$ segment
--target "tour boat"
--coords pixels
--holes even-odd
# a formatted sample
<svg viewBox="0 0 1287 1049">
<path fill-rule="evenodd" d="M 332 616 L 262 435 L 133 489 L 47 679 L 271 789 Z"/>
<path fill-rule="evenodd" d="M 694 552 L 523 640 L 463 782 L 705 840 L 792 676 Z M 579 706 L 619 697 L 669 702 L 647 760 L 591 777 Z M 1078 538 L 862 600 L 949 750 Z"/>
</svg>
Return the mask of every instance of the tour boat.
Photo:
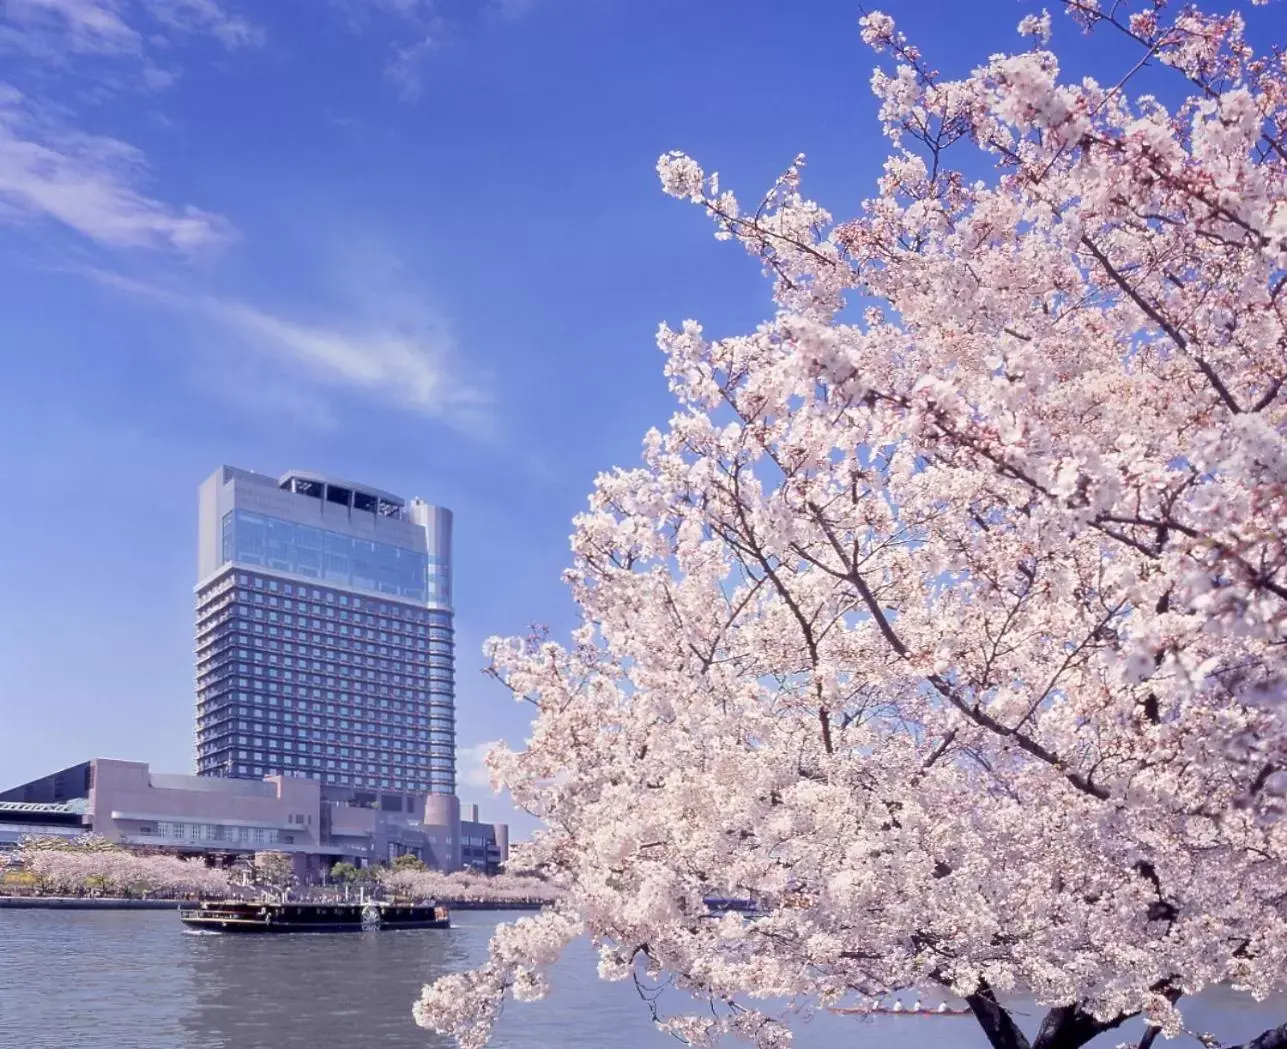
<svg viewBox="0 0 1287 1049">
<path fill-rule="evenodd" d="M 204 901 L 194 906 L 180 908 L 181 922 L 190 928 L 220 932 L 318 932 L 369 931 L 385 929 L 444 929 L 450 927 L 448 909 L 431 904 L 395 903 L 367 900 L 351 902 L 325 902 L 321 903 L 248 901 Z"/>
</svg>

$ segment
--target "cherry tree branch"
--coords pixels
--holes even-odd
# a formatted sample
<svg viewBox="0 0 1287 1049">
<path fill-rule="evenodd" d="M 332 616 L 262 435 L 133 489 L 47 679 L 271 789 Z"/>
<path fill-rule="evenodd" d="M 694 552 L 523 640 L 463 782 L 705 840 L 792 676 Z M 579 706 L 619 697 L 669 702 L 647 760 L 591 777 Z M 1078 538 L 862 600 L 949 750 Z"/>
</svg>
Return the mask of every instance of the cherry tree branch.
<svg viewBox="0 0 1287 1049">
<path fill-rule="evenodd" d="M 1242 408 L 1212 367 L 1201 355 L 1191 352 L 1188 341 L 1178 328 L 1171 324 L 1154 305 L 1147 300 L 1142 295 L 1111 262 L 1097 244 L 1088 237 L 1083 237 L 1082 242 L 1113 281 L 1153 322 L 1167 334 L 1179 349 L 1191 357 L 1226 406 L 1234 413 L 1242 413 Z"/>
</svg>

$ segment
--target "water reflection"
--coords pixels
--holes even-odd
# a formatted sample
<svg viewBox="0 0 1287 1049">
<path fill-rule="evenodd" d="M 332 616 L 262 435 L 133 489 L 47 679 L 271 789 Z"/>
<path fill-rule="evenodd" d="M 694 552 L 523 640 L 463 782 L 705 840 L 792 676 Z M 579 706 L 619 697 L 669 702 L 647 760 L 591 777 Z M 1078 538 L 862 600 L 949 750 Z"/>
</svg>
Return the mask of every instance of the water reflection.
<svg viewBox="0 0 1287 1049">
<path fill-rule="evenodd" d="M 274 1046 L 283 1049 L 316 1049 L 321 1046 L 427 1046 L 437 1041 L 413 1024 L 410 1007 L 424 981 L 468 965 L 472 957 L 464 929 L 436 935 L 426 930 L 381 933 L 257 936 L 182 936 L 181 965 L 192 974 L 193 995 L 181 1019 L 186 1045 L 223 1049 L 240 1049 L 247 1046 Z"/>
<path fill-rule="evenodd" d="M 203 935 L 184 932 L 173 912 L 0 911 L 0 1046 L 27 1049 L 360 1049 L 446 1049 L 446 1042 L 415 1026 L 410 1009 L 424 981 L 481 962 L 497 914 L 458 913 L 454 929 L 355 934 L 267 936 Z M 595 958 L 587 945 L 577 945 L 552 973 L 553 996 L 542 1004 L 507 1003 L 494 1043 L 501 1049 L 596 1049 L 613 1046 L 672 1048 L 678 1043 L 655 1030 L 631 983 L 605 984 L 595 977 Z M 984 1049 L 987 1043 L 971 1019 L 884 1017 L 869 1020 L 825 1014 L 796 1031 L 799 1049 L 910 1049 L 930 1045 L 944 1049 Z M 1189 1006 L 1193 1028 L 1217 1033 L 1226 1043 L 1241 1041 L 1287 1019 L 1287 998 L 1260 1004 L 1220 991 Z M 1096 1040 L 1096 1047 L 1138 1042 L 1142 1027 L 1137 1021 Z M 1036 1010 L 1019 1006 L 1021 1025 L 1032 1034 L 1040 1021 Z M 662 1003 L 678 1009 L 682 1002 L 672 995 Z"/>
</svg>

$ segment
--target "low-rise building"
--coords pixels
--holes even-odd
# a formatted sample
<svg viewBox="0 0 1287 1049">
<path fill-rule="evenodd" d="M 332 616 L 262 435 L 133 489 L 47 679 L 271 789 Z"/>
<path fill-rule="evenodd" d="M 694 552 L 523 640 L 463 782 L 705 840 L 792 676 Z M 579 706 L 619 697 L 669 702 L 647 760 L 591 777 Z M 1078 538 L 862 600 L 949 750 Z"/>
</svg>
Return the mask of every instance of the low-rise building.
<svg viewBox="0 0 1287 1049">
<path fill-rule="evenodd" d="M 45 802 L 0 801 L 0 852 L 14 848 L 26 837 L 56 837 L 72 840 L 86 833 L 86 806 L 83 799 L 73 799 L 69 801 Z"/>
<path fill-rule="evenodd" d="M 493 874 L 509 858 L 508 824 L 481 822 L 478 805 L 472 804 L 463 807 L 460 823 L 461 854 L 460 859 L 461 867 Z"/>
<path fill-rule="evenodd" d="M 0 793 L 0 805 L 78 807 L 76 833 L 91 832 L 126 846 L 158 848 L 190 855 L 232 855 L 275 850 L 293 855 L 298 877 L 316 881 L 338 860 L 361 866 L 389 862 L 404 854 L 414 854 L 432 868 L 453 871 L 465 866 L 494 873 L 508 859 L 508 827 L 479 821 L 477 806 L 471 806 L 463 822 L 456 797 L 325 785 L 313 779 L 279 775 L 253 780 L 152 772 L 147 763 L 97 758 Z M 4 846 L 3 814 L 0 809 L 0 847 Z"/>
</svg>

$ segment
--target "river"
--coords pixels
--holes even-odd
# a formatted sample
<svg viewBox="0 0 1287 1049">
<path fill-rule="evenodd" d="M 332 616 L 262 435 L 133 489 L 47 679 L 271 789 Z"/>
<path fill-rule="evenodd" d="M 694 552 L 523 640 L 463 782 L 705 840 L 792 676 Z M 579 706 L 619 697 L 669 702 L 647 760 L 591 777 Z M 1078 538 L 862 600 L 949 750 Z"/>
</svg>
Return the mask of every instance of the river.
<svg viewBox="0 0 1287 1049">
<path fill-rule="evenodd" d="M 466 968 L 483 958 L 489 933 L 495 923 L 515 916 L 485 912 L 456 912 L 451 930 L 269 936 L 198 934 L 183 929 L 173 911 L 0 911 L 0 1049 L 446 1049 L 448 1042 L 415 1026 L 409 1010 L 423 983 L 443 973 Z M 493 1044 L 501 1049 L 659 1049 L 680 1044 L 656 1031 L 632 984 L 599 982 L 590 948 L 578 944 L 552 972 L 552 995 L 541 1003 L 507 1003 Z M 798 1027 L 798 1049 L 898 1049 L 932 1045 L 939 1049 L 985 1049 L 986 1044 L 971 1018 L 866 1018 L 825 1015 Z M 1206 996 L 1192 1007 L 1194 1026 L 1240 1041 L 1287 1019 L 1287 1000 L 1259 1004 L 1223 993 Z M 1139 1039 L 1139 1027 L 1129 1025 L 1096 1041 L 1102 1047 Z M 1035 1014 L 1020 1019 L 1026 1028 L 1035 1028 Z M 681 1001 L 673 994 L 664 1000 L 678 1010 Z"/>
</svg>

